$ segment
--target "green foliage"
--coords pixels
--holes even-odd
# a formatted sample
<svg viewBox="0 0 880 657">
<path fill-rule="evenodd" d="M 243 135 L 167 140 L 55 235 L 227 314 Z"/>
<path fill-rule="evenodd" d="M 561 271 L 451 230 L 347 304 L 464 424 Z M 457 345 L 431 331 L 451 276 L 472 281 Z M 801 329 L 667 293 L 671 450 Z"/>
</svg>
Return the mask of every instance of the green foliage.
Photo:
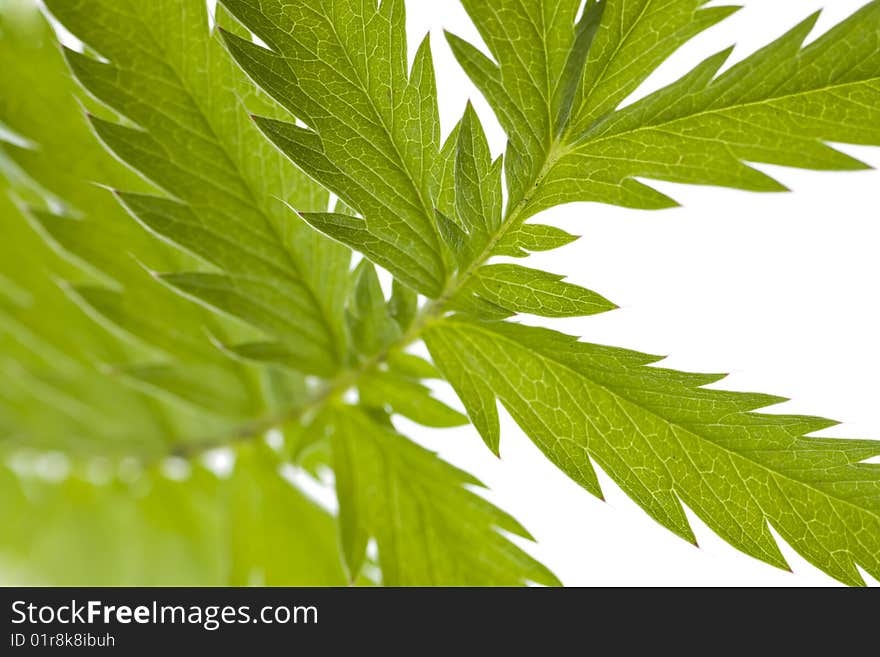
<svg viewBox="0 0 880 657">
<path fill-rule="evenodd" d="M 598 294 L 574 285 L 562 282 L 561 276 L 512 264 L 495 264 L 484 266 L 475 271 L 472 277 L 462 289 L 462 293 L 477 296 L 513 313 L 529 313 L 546 317 L 573 317 L 590 315 L 608 311 L 617 308 Z"/>
<path fill-rule="evenodd" d="M 674 202 L 632 179 L 637 176 L 677 182 L 720 185 L 756 191 L 778 191 L 782 185 L 743 162 L 758 162 L 820 169 L 853 170 L 866 166 L 822 143 L 826 141 L 875 144 L 879 142 L 877 73 L 880 59 L 876 46 L 876 28 L 880 7 L 873 3 L 810 45 L 801 47 L 817 16 L 811 17 L 773 43 L 722 74 L 716 75 L 730 54 L 728 49 L 706 60 L 678 82 L 611 116 L 588 105 L 573 112 L 565 148 L 548 172 L 542 189 L 528 205 L 527 213 L 572 200 L 595 200 L 642 208 L 666 207 Z M 587 170 L 597 172 L 588 178 L 579 173 L 580 185 L 569 185 L 570 176 Z M 631 156 L 635 152 L 642 154 L 638 160 Z"/>
<path fill-rule="evenodd" d="M 22 214 L 11 205 L 3 205 L 6 256 L 0 265 L 5 278 L 16 281 L 42 305 L 18 316 L 15 331 L 41 335 L 48 344 L 37 351 L 53 347 L 66 359 L 84 350 L 87 343 L 100 333 L 68 301 L 60 299 L 52 280 L 69 280 L 68 295 L 90 313 L 137 338 L 137 348 L 115 341 L 112 352 L 96 352 L 90 359 L 92 368 L 109 366 L 122 375 L 125 365 L 139 366 L 126 372 L 135 381 L 137 373 L 180 363 L 166 378 L 177 382 L 176 390 L 196 391 L 211 381 L 215 389 L 208 397 L 212 406 L 235 410 L 234 419 L 241 420 L 240 408 L 251 414 L 260 410 L 254 375 L 213 349 L 206 335 L 231 336 L 236 329 L 212 313 L 205 312 L 154 282 L 146 268 L 167 269 L 193 266 L 193 260 L 144 232 L 129 218 L 113 197 L 94 183 L 146 192 L 153 189 L 115 160 L 96 140 L 83 116 L 82 101 L 94 112 L 102 111 L 86 98 L 77 98 L 77 85 L 70 77 L 50 29 L 26 0 L 4 3 L 0 105 L 0 121 L 21 139 L 3 145 L 2 161 L 8 162 L 17 195 L 26 197 L 31 222 L 68 261 L 59 258 L 26 227 Z M 212 433 L 222 430 L 202 414 L 198 420 L 201 432 Z M 166 427 L 163 443 L 187 437 Z M 69 395 L 76 400 L 85 382 L 73 381 Z M 141 432 L 133 417 L 125 422 L 130 433 Z M 101 422 L 92 419 L 83 432 L 94 433 Z M 106 453 L 106 445 L 97 443 L 95 452 Z M 173 424 L 181 410 L 168 414 Z M 30 258 L 27 265 L 16 263 L 23 258 Z M 118 390 L 119 380 L 107 384 Z M 57 367 L 58 363 L 50 361 L 43 366 Z"/>
<path fill-rule="evenodd" d="M 352 227 L 331 229 L 325 232 L 351 246 L 359 246 L 357 226 L 368 232 L 374 242 L 370 251 L 384 253 L 381 264 L 397 277 L 420 292 L 433 296 L 440 294 L 445 273 L 432 211 L 444 168 L 453 151 L 441 153 L 439 116 L 430 44 L 427 38 L 419 49 L 410 72 L 407 66 L 403 0 L 377 3 L 323 2 L 265 3 L 243 0 L 223 4 L 273 50 L 268 50 L 230 32 L 223 33 L 230 51 L 258 84 L 309 128 L 263 116 L 254 119 L 260 127 L 294 162 L 360 213 L 362 221 L 349 220 Z M 333 220 L 314 216 L 306 218 L 315 226 Z"/>
<path fill-rule="evenodd" d="M 467 354 L 470 376 L 482 380 L 550 460 L 594 495 L 601 496 L 591 458 L 653 518 L 687 540 L 696 541 L 679 501 L 684 501 L 710 527 L 738 549 L 774 565 L 787 567 L 768 529 L 769 522 L 797 550 L 845 583 L 861 581 L 853 562 L 875 575 L 880 572 L 880 500 L 877 496 L 877 467 L 859 462 L 880 454 L 880 444 L 870 441 L 803 438 L 805 434 L 836 424 L 822 418 L 759 414 L 750 411 L 784 400 L 768 396 L 703 389 L 723 376 L 690 374 L 648 366 L 661 359 L 634 352 L 584 343 L 554 331 L 505 323 L 476 323 L 452 318 L 434 326 L 426 337 L 434 355 Z M 478 415 L 485 412 L 486 397 L 459 385 L 462 401 Z M 544 399 L 554 399 L 553 405 L 539 403 Z"/>
<path fill-rule="evenodd" d="M 373 268 L 365 262 L 349 275 L 350 252 L 302 224 L 277 197 L 308 210 L 327 203 L 327 194 L 302 177 L 238 112 L 243 98 L 280 114 L 236 69 L 209 29 L 203 3 L 191 0 L 158 12 L 158 4 L 131 3 L 131 13 L 119 15 L 117 2 L 90 6 L 92 22 L 68 2 L 53 9 L 111 63 L 67 51 L 65 55 L 87 89 L 121 114 L 117 115 L 75 90 L 50 31 L 29 0 L 17 0 L 3 10 L 3 63 L 29 59 L 34 67 L 3 66 L 0 116 L 16 143 L 4 144 L 4 173 L 10 186 L 0 199 L 5 236 L 2 246 L 2 363 L 9 382 L 0 397 L 1 456 L 12 459 L 19 448 L 58 450 L 72 459 L 77 472 L 91 468 L 97 456 L 114 478 L 134 457 L 145 469 L 136 486 L 89 482 L 78 475 L 56 484 L 28 474 L 20 484 L 41 492 L 22 497 L 10 472 L 7 519 L 30 518 L 0 544 L 0 561 L 42 583 L 334 584 L 345 581 L 330 518 L 274 472 L 288 458 L 308 472 L 319 473 L 330 464 L 328 433 L 310 414 L 379 360 L 378 350 L 410 326 L 417 310 L 417 295 L 395 284 L 391 301 L 384 299 Z M 463 416 L 429 396 L 416 379 L 436 373 L 429 363 L 395 348 L 388 373 L 371 373 L 391 388 L 421 395 L 394 404 L 394 412 L 414 415 L 433 426 L 462 424 Z M 193 474 L 184 481 L 170 483 L 155 463 L 170 454 L 193 458 L 209 448 L 234 446 L 237 466 L 229 479 L 218 479 L 193 459 Z M 244 442 L 274 428 L 282 429 L 283 451 L 261 453 L 259 469 L 252 470 Z M 231 208 L 195 180 L 218 175 L 217 166 L 225 171 L 224 193 L 250 181 L 255 186 Z M 151 51 L 129 51 L 121 45 L 127 31 L 161 20 L 164 29 L 142 38 Z M 89 123 L 121 159 L 174 195 L 166 198 L 107 153 L 89 131 Z M 65 571 L 48 547 L 61 543 L 76 548 Z M 150 138 L 163 156 L 155 159 L 128 145 Z M 36 204 L 28 221 L 6 192 Z M 213 77 L 209 85 L 196 64 L 207 51 Z M 310 305 L 323 307 L 327 324 L 312 323 Z M 306 374 L 339 372 L 338 380 L 307 381 Z M 156 529 L 158 513 L 171 514 L 169 531 Z M 123 553 L 126 541 L 138 541 L 144 551 Z M 92 183 L 136 191 L 113 194 Z M 301 257 L 305 278 L 296 273 L 293 256 Z M 157 93 L 151 105 L 131 100 Z M 528 573 L 512 569 L 508 576 L 525 580 Z M 177 51 L 176 38 L 187 44 L 187 56 Z M 307 302 L 297 291 L 314 285 Z M 113 538 L 99 550 L 94 545 L 109 534 Z M 514 545 L 493 533 L 494 544 Z M 162 74 L 168 85 L 150 85 Z M 77 103 L 89 105 L 88 120 Z M 437 545 L 447 550 L 451 535 Z M 161 49 L 157 34 L 170 41 Z M 144 490 L 164 491 L 142 498 Z M 104 67 L 120 66 L 111 76 Z"/>
<path fill-rule="evenodd" d="M 246 113 L 253 107 L 265 112 L 281 112 L 248 84 L 210 32 L 204 2 L 49 2 L 48 8 L 108 63 L 68 49 L 64 53 L 75 76 L 90 93 L 138 126 L 91 118 L 96 134 L 120 158 L 175 198 L 121 191 L 119 197 L 127 209 L 147 227 L 217 267 L 222 272 L 204 271 L 163 276 L 165 283 L 232 316 L 243 319 L 278 340 L 301 360 L 303 372 L 331 375 L 341 362 L 344 343 L 342 308 L 349 256 L 346 250 L 316 237 L 304 224 L 291 219 L 286 203 L 308 211 L 327 205 L 327 194 L 309 182 L 261 137 Z"/>
<path fill-rule="evenodd" d="M 442 461 L 383 424 L 383 418 L 375 419 L 357 409 L 335 410 L 335 429 L 332 437 L 337 491 L 340 503 L 340 521 L 343 553 L 352 577 L 357 575 L 363 562 L 368 536 L 376 537 L 384 583 L 388 585 L 437 585 L 453 582 L 459 585 L 519 585 L 528 581 L 549 585 L 559 584 L 554 576 L 500 534 L 499 529 L 524 538 L 530 535 L 517 522 L 465 487 L 481 485 L 476 479 Z M 437 549 L 441 543 L 448 543 L 449 549 Z"/>
<path fill-rule="evenodd" d="M 556 274 L 493 259 L 561 248 L 577 237 L 528 219 L 555 205 L 585 200 L 653 210 L 675 204 L 644 179 L 778 192 L 783 187 L 749 162 L 846 171 L 865 167 L 827 142 L 880 145 L 880 4 L 877 0 L 805 47 L 815 16 L 721 74 L 729 49 L 709 58 L 676 82 L 631 104 L 622 105 L 679 46 L 736 11 L 699 0 L 461 0 L 489 52 L 448 34 L 453 54 L 490 105 L 509 138 L 505 154 L 493 156 L 480 118 L 469 103 L 458 124 L 443 138 L 430 41 L 425 37 L 409 65 L 404 0 L 220 0 L 213 30 L 203 0 L 46 0 L 48 11 L 87 46 L 58 53 L 53 35 L 31 0 L 0 4 L 0 99 L 3 242 L 0 246 L 0 367 L 8 383 L 0 393 L 0 483 L 5 521 L 16 527 L 0 541 L 0 576 L 8 563 L 53 583 L 171 583 L 556 585 L 558 580 L 508 537 L 531 538 L 523 527 L 480 495 L 478 482 L 406 438 L 395 424 L 399 416 L 436 429 L 472 423 L 492 452 L 500 453 L 499 402 L 551 461 L 588 491 L 601 497 L 595 463 L 655 520 L 693 542 L 683 503 L 724 539 L 751 556 L 785 568 L 772 528 L 808 560 L 846 584 L 862 584 L 857 566 L 880 578 L 880 467 L 863 461 L 880 453 L 880 442 L 810 437 L 832 421 L 759 412 L 780 398 L 707 389 L 722 376 L 678 372 L 654 366 L 659 359 L 510 321 L 521 314 L 552 318 L 587 316 L 615 309 L 613 302 Z M 334 518 L 279 474 L 290 469 L 324 478 L 332 470 L 339 510 Z M 59 451 L 74 474 L 55 480 L 20 468 L 22 449 Z M 199 455 L 216 447 L 230 451 L 236 467 L 222 477 L 208 471 Z M 441 378 L 453 386 L 468 416 L 442 402 L 424 381 Z M 71 544 L 71 566 L 65 571 L 48 545 Z M 111 474 L 99 483 L 83 475 L 98 462 Z M 261 439 L 276 429 L 284 440 L 272 450 Z M 407 350 L 423 339 L 432 361 Z M 179 481 L 166 476 L 170 466 L 188 471 Z M 371 539 L 379 556 L 365 568 Z"/>
</svg>

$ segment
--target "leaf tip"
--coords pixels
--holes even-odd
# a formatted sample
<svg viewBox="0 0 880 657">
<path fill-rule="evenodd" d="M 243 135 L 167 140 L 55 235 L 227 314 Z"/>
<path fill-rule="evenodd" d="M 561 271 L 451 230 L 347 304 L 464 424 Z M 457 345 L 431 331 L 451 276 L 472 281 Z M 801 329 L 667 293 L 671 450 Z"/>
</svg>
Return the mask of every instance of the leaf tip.
<svg viewBox="0 0 880 657">
<path fill-rule="evenodd" d="M 822 8 L 819 8 L 802 21 L 799 27 L 802 27 L 807 33 L 813 29 L 820 18 L 823 12 Z"/>
<path fill-rule="evenodd" d="M 458 53 L 465 45 L 469 45 L 468 42 L 449 30 L 445 29 L 444 28 L 443 33 L 445 39 L 453 51 L 453 54 L 458 58 Z"/>
</svg>

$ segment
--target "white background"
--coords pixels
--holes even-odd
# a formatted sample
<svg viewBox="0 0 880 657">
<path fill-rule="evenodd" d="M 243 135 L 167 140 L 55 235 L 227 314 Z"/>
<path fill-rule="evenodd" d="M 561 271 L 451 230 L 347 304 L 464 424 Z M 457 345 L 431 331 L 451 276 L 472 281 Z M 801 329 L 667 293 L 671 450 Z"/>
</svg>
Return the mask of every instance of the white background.
<svg viewBox="0 0 880 657">
<path fill-rule="evenodd" d="M 593 204 L 570 205 L 544 213 L 539 219 L 584 237 L 562 250 L 530 258 L 529 265 L 568 275 L 571 281 L 596 290 L 622 307 L 599 317 L 555 322 L 556 327 L 586 339 L 670 356 L 665 365 L 688 370 L 732 373 L 719 387 L 777 394 L 794 400 L 772 410 L 827 416 L 846 422 L 822 435 L 880 438 L 880 419 L 877 412 L 880 318 L 877 206 L 880 172 L 809 172 L 760 165 L 794 191 L 790 194 L 761 195 L 720 189 L 656 184 L 683 204 L 683 209 L 647 213 Z M 547 462 L 502 410 L 502 461 L 494 459 L 471 428 L 433 433 L 408 424 L 406 432 L 482 479 L 491 489 L 489 497 L 520 520 L 539 541 L 529 549 L 568 585 L 753 585 L 786 586 L 831 585 L 835 583 L 782 544 L 794 574 L 780 571 L 740 554 L 717 537 L 691 514 L 700 547 L 691 546 L 653 522 L 605 477 L 606 503 L 591 497 Z M 864 0 L 739 0 L 746 8 L 683 48 L 649 80 L 639 94 L 672 81 L 703 58 L 731 44 L 738 44 L 731 62 L 741 59 L 827 3 L 813 37 L 865 4 Z M 457 0 L 407 1 L 411 54 L 426 31 L 431 30 L 445 130 L 449 130 L 471 97 L 488 128 L 496 154 L 504 148 L 504 138 L 485 103 L 454 62 L 443 36 L 443 27 L 478 44 L 480 39 Z M 880 165 L 880 149 L 845 147 L 841 149 L 875 166 Z"/>
</svg>

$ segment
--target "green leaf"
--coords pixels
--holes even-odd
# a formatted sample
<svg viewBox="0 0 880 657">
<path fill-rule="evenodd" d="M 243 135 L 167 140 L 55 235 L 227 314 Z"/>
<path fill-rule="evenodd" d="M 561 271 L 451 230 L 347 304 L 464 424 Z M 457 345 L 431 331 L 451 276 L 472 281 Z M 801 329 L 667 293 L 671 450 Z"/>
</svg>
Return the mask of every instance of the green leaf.
<svg viewBox="0 0 880 657">
<path fill-rule="evenodd" d="M 231 34 L 224 34 L 229 50 L 242 67 L 264 89 L 308 127 L 269 118 L 257 118 L 258 125 L 299 167 L 346 202 L 364 218 L 350 221 L 351 227 L 343 233 L 332 228 L 337 219 L 307 218 L 312 225 L 374 257 L 380 252 L 386 256 L 378 262 L 424 295 L 439 296 L 446 276 L 433 217 L 444 162 L 440 154 L 440 130 L 436 90 L 429 39 L 423 41 L 408 72 L 403 0 L 353 4 L 345 1 L 224 0 L 223 4 L 267 45 L 268 49 Z M 412 269 L 410 259 L 421 265 Z M 358 242 L 369 243 L 363 250 Z"/>
<path fill-rule="evenodd" d="M 553 250 L 571 243 L 579 238 L 553 226 L 534 224 L 525 224 L 515 230 L 506 233 L 494 250 L 495 255 L 502 255 L 516 257 L 526 257 L 532 252 Z"/>
<path fill-rule="evenodd" d="M 395 278 L 392 283 L 392 294 L 388 304 L 388 310 L 390 315 L 397 323 L 401 331 L 404 332 L 411 326 L 418 312 L 418 295 L 411 289 L 403 285 Z"/>
<path fill-rule="evenodd" d="M 420 381 L 438 375 L 432 364 L 405 351 L 421 338 L 491 451 L 500 453 L 498 399 L 549 458 L 584 487 L 601 496 L 594 461 L 654 518 L 687 540 L 694 540 L 682 502 L 735 547 L 775 565 L 785 566 L 771 528 L 818 566 L 850 585 L 862 583 L 857 566 L 876 576 L 880 570 L 880 466 L 863 462 L 880 452 L 879 443 L 806 437 L 832 424 L 825 419 L 758 413 L 779 398 L 706 389 L 721 378 L 653 367 L 659 359 L 503 321 L 519 313 L 569 318 L 613 309 L 609 301 L 552 273 L 488 260 L 561 247 L 575 238 L 560 229 L 525 223 L 536 212 L 569 201 L 596 201 L 640 208 L 668 207 L 674 202 L 645 183 L 650 179 L 768 191 L 783 188 L 752 163 L 835 169 L 865 167 L 827 143 L 878 144 L 878 0 L 805 47 L 815 17 L 721 74 L 729 51 L 711 57 L 667 88 L 622 107 L 670 53 L 735 10 L 699 0 L 462 0 L 489 52 L 449 36 L 454 53 L 495 111 L 509 138 L 507 151 L 495 159 L 472 105 L 442 143 L 430 42 L 425 38 L 409 65 L 403 0 L 221 0 L 213 35 L 203 0 L 47 0 L 49 7 L 87 46 L 64 55 L 89 97 L 70 81 L 49 29 L 29 0 L 9 0 L 0 7 L 0 192 L 0 377 L 0 457 L 21 457 L 21 446 L 153 463 L 169 453 L 191 459 L 185 481 L 170 483 L 151 468 L 110 485 L 85 481 L 80 471 L 53 484 L 0 471 L 4 523 L 15 527 L 0 543 L 0 566 L 30 564 L 52 581 L 106 581 L 78 561 L 107 545 L 108 583 L 170 581 L 138 549 L 187 566 L 184 575 L 169 566 L 168 577 L 206 583 L 362 583 L 368 543 L 375 539 L 385 584 L 555 584 L 555 578 L 511 542 L 504 532 L 528 538 L 524 529 L 472 490 L 478 483 L 397 433 L 393 415 L 436 427 L 457 426 L 466 418 L 434 397 Z M 333 520 L 279 476 L 284 459 L 323 478 L 333 465 L 339 504 L 339 545 L 327 530 Z M 194 457 L 207 449 L 247 441 L 230 478 L 209 476 Z M 70 532 L 74 567 L 63 573 L 45 549 Z M 387 300 L 372 262 L 392 273 L 392 295 Z M 123 535 L 140 542 L 129 554 L 118 554 Z M 353 273 L 349 246 L 367 256 Z"/>
<path fill-rule="evenodd" d="M 124 331 L 127 336 L 136 338 L 161 353 L 180 355 L 185 360 L 191 362 L 209 362 L 220 360 L 221 355 L 195 331 L 191 334 L 185 331 L 175 330 L 163 316 L 154 314 L 155 311 L 164 310 L 163 306 L 156 307 L 146 303 L 140 303 L 148 300 L 136 292 L 123 293 L 105 285 L 85 284 L 68 284 L 67 289 L 71 298 L 79 303 L 88 312 L 92 312 L 99 322 L 105 322 L 111 330 Z"/>
<path fill-rule="evenodd" d="M 466 417 L 432 396 L 428 388 L 412 380 L 400 377 L 388 372 L 374 372 L 363 377 L 359 385 L 360 402 L 368 406 L 380 408 L 390 407 L 392 411 L 427 427 L 445 428 L 465 425 L 469 422 Z"/>
<path fill-rule="evenodd" d="M 210 273 L 187 272 L 159 275 L 162 281 L 181 293 L 203 302 L 234 317 L 247 317 L 250 323 L 266 332 L 279 338 L 290 355 L 287 362 L 296 363 L 296 369 L 308 373 L 328 376 L 334 373 L 336 365 L 326 357 L 334 349 L 324 323 L 318 318 L 310 316 L 309 306 L 311 298 L 307 290 L 298 284 L 292 284 L 287 290 L 279 290 L 266 279 L 237 277 Z"/>
<path fill-rule="evenodd" d="M 496 232 L 501 222 L 502 212 L 501 159 L 493 163 L 487 139 L 479 120 L 472 106 L 468 104 L 458 132 L 455 166 L 455 194 L 457 217 L 467 230 L 472 240 L 486 241 L 488 237 Z"/>
<path fill-rule="evenodd" d="M 480 0 L 462 0 L 463 5 L 486 43 L 494 61 L 457 37 L 450 36 L 450 45 L 462 66 L 492 106 L 511 140 L 507 156 L 507 176 L 511 201 L 515 204 L 526 195 L 529 182 L 537 176 L 556 133 L 558 108 L 564 89 L 563 80 L 569 53 L 575 42 L 574 22 L 581 4 L 580 0 L 521 2 L 517 0 L 497 0 L 491 3 Z"/>
<path fill-rule="evenodd" d="M 264 341 L 251 341 L 233 344 L 217 343 L 218 347 L 229 356 L 243 361 L 281 367 L 299 373 L 303 371 L 303 367 L 301 354 L 294 353 L 284 344 L 278 342 Z"/>
<path fill-rule="evenodd" d="M 766 395 L 737 393 L 704 388 L 723 376 L 690 374 L 649 366 L 661 359 L 629 351 L 584 343 L 550 330 L 505 323 L 473 323 L 452 318 L 431 327 L 426 340 L 441 370 L 452 358 L 466 360 L 471 378 L 484 382 L 547 457 L 590 492 L 602 495 L 591 462 L 596 461 L 651 517 L 689 541 L 695 540 L 680 503 L 685 502 L 710 528 L 740 550 L 778 567 L 787 567 L 770 531 L 770 526 L 808 560 L 847 584 L 864 584 L 856 564 L 876 578 L 880 571 L 880 466 L 862 462 L 880 453 L 880 442 L 805 437 L 836 423 L 813 417 L 761 414 L 753 411 L 784 400 Z M 475 395 L 466 387 L 460 393 L 470 413 Z M 449 380 L 459 389 L 454 371 Z"/>
<path fill-rule="evenodd" d="M 285 207 L 287 203 L 304 210 L 325 209 L 328 195 L 310 182 L 263 139 L 247 115 L 247 109 L 278 117 L 286 114 L 254 89 L 237 69 L 217 39 L 209 33 L 205 2 L 198 0 L 162 0 L 145 4 L 134 0 L 52 1 L 46 4 L 61 23 L 108 61 L 66 49 L 66 57 L 77 78 L 92 95 L 135 123 L 136 127 L 94 117 L 90 120 L 99 137 L 117 156 L 176 198 L 121 192 L 120 197 L 130 212 L 148 228 L 223 270 L 227 285 L 224 301 L 258 285 L 296 304 L 301 321 L 321 325 L 320 336 L 312 339 L 286 333 L 271 336 L 289 344 L 294 352 L 307 349 L 322 353 L 321 365 L 314 374 L 336 369 L 345 359 L 345 346 L 341 290 L 347 283 L 348 251 L 317 236 Z M 256 305 L 236 304 L 222 308 L 265 331 L 265 315 L 255 311 Z M 214 288 L 209 303 L 221 292 Z"/>
<path fill-rule="evenodd" d="M 418 252 L 411 250 L 407 247 L 399 247 L 378 237 L 369 230 L 364 220 L 347 214 L 331 213 L 301 213 L 301 217 L 316 230 L 362 253 L 373 262 L 391 271 L 399 280 L 415 289 L 420 289 L 425 276 L 429 275 L 423 260 L 419 259 Z"/>
<path fill-rule="evenodd" d="M 332 437 L 343 550 L 352 577 L 359 572 L 369 536 L 376 539 L 384 586 L 422 586 L 450 582 L 460 585 L 518 585 L 528 582 L 550 585 L 559 584 L 554 576 L 501 534 L 499 530 L 528 539 L 528 533 L 509 516 L 466 487 L 479 487 L 480 483 L 394 431 L 377 423 L 358 409 L 347 407 L 334 410 L 335 424 Z"/>
<path fill-rule="evenodd" d="M 756 191 L 783 191 L 781 184 L 745 163 L 756 162 L 816 169 L 853 170 L 865 165 L 829 147 L 825 142 L 880 144 L 877 89 L 880 67 L 875 41 L 880 5 L 875 1 L 809 45 L 801 45 L 815 23 L 815 15 L 770 45 L 718 76 L 729 50 L 710 58 L 677 82 L 619 111 L 618 107 L 664 59 L 693 36 L 729 16 L 736 7 L 705 7 L 705 0 L 588 2 L 579 24 L 573 22 L 578 2 L 540 2 L 528 4 L 505 0 L 490 4 L 465 0 L 465 6 L 488 45 L 495 62 L 458 38 L 451 38 L 453 49 L 464 68 L 487 98 L 512 141 L 508 155 L 508 179 L 517 223 L 546 208 L 574 201 L 595 201 L 640 208 L 664 208 L 675 202 L 635 178 L 648 178 L 684 183 L 720 185 Z"/>
<path fill-rule="evenodd" d="M 435 213 L 436 221 L 441 238 L 452 257 L 452 264 L 454 268 L 463 268 L 468 264 L 468 260 L 473 258 L 474 254 L 468 234 L 461 226 L 438 210 Z"/>
<path fill-rule="evenodd" d="M 508 309 L 478 295 L 464 293 L 460 293 L 449 299 L 446 305 L 448 309 L 480 319 L 485 320 L 498 320 L 508 318 L 515 314 L 514 311 Z M 467 292 L 466 288 L 463 292 Z"/>
<path fill-rule="evenodd" d="M 400 336 L 400 325 L 392 318 L 375 269 L 369 261 L 363 260 L 355 270 L 353 291 L 347 314 L 353 342 L 360 353 L 366 356 L 373 356 L 381 352 Z"/>
<path fill-rule="evenodd" d="M 240 422 L 258 415 L 263 408 L 255 404 L 252 398 L 242 400 L 238 390 L 234 387 L 236 381 L 215 368 L 203 368 L 193 362 L 185 368 L 178 365 L 158 364 L 143 364 L 117 367 L 112 369 L 112 373 L 135 383 L 158 395 L 168 394 L 222 417 L 227 417 Z"/>
<path fill-rule="evenodd" d="M 5 237 L 0 243 L 0 367 L 5 384 L 0 395 L 0 493 L 5 531 L 0 542 L 0 578 L 11 584 L 206 585 L 261 583 L 296 585 L 344 583 L 332 518 L 279 478 L 274 466 L 245 467 L 243 454 L 233 479 L 221 481 L 198 466 L 185 482 L 172 481 L 154 471 L 105 483 L 93 482 L 95 469 L 112 471 L 115 460 L 152 462 L 203 440 L 235 435 L 221 416 L 251 417 L 262 409 L 253 374 L 209 345 L 208 334 L 236 340 L 247 334 L 158 285 L 144 266 L 162 269 L 196 265 L 195 259 L 171 249 L 141 229 L 96 181 L 146 192 L 153 190 L 106 153 L 88 129 L 52 33 L 29 0 L 12 0 L 0 7 L 0 121 L 25 138 L 28 147 L 3 146 L 0 171 L 34 203 L 50 203 L 54 213 L 30 207 L 27 218 L 9 202 L 5 185 L 0 185 L 0 219 Z M 34 450 L 50 450 L 60 470 L 59 482 L 7 470 L 5 461 L 16 463 Z M 66 461 L 57 450 L 70 457 L 99 455 L 103 461 Z M 213 413 L 180 404 L 181 398 Z M 112 332 L 93 322 L 75 302 Z M 68 462 L 75 472 L 65 477 Z"/>
<path fill-rule="evenodd" d="M 167 449 L 167 445 L 195 431 L 218 431 L 217 421 L 178 410 L 172 405 L 152 400 L 102 372 L 102 364 L 120 362 L 142 353 L 99 328 L 76 305 L 52 275 L 72 272 L 37 234 L 7 195 L 8 191 L 0 181 L 0 216 L 4 237 L 0 242 L 0 363 L 4 384 L 0 397 L 2 413 L 17 429 L 0 443 L 2 450 L 23 445 L 45 449 L 61 449 L 74 454 L 102 454 L 113 459 L 125 454 L 154 455 Z M 234 380 L 229 386 L 229 397 L 242 390 Z M 235 402 L 252 399 L 246 390 Z"/>
<path fill-rule="evenodd" d="M 671 3 L 654 0 L 639 0 L 624 2 L 598 2 L 590 0 L 592 11 L 584 11 L 583 25 L 592 24 L 594 33 L 590 39 L 588 54 L 581 57 L 582 68 L 574 70 L 576 91 L 567 112 L 571 115 L 572 125 L 570 130 L 575 134 L 588 129 L 591 123 L 614 110 L 669 56 L 693 37 L 728 17 L 740 8 L 735 6 L 721 6 L 706 8 L 707 0 L 677 0 Z"/>
<path fill-rule="evenodd" d="M 0 59 L 11 64 L 0 67 L 0 120 L 28 146 L 5 144 L 3 150 L 18 169 L 9 173 L 18 194 L 25 192 L 24 184 L 34 186 L 40 191 L 27 211 L 33 227 L 75 267 L 51 257 L 40 261 L 48 276 L 89 282 L 89 287 L 100 299 L 115 298 L 112 308 L 138 309 L 118 328 L 140 328 L 135 336 L 159 350 L 162 355 L 217 368 L 220 378 L 235 376 L 238 380 L 227 389 L 227 397 L 240 390 L 238 405 L 250 397 L 251 374 L 223 357 L 207 342 L 206 333 L 225 335 L 232 327 L 215 316 L 184 300 L 153 280 L 144 266 L 163 269 L 193 266 L 196 262 L 150 235 L 130 219 L 109 193 L 93 182 L 147 191 L 153 189 L 117 161 L 97 141 L 83 115 L 75 83 L 71 78 L 50 28 L 30 0 L 10 0 L 0 14 L 4 35 L 0 43 Z M 61 344 L 81 342 L 86 328 L 69 326 L 67 337 L 55 334 L 48 340 L 69 353 Z M 121 361 L 145 356 L 122 352 L 100 359 L 115 365 Z M 21 319 L 26 325 L 22 329 L 44 333 L 50 326 L 34 326 L 34 320 Z M 51 306 L 55 318 L 63 317 L 66 301 Z M 101 314 L 100 306 L 89 307 L 87 298 L 76 296 L 91 314 Z M 105 325 L 122 317 L 100 317 Z M 50 197 L 53 212 L 43 208 Z M 17 212 L 9 221 L 23 222 Z M 84 98 L 87 106 L 97 105 Z M 28 66 L 16 65 L 27 60 Z"/>
<path fill-rule="evenodd" d="M 633 179 L 639 177 L 683 183 L 718 185 L 756 191 L 780 191 L 786 188 L 745 162 L 756 162 L 813 169 L 852 170 L 865 168 L 864 164 L 828 146 L 825 142 L 880 144 L 880 91 L 880 55 L 875 45 L 877 26 L 880 22 L 880 3 L 872 3 L 804 48 L 803 43 L 815 24 L 815 14 L 773 43 L 719 75 L 719 70 L 729 56 L 729 49 L 707 59 L 679 81 L 614 114 L 598 116 L 590 102 L 574 113 L 564 146 L 523 214 L 527 215 L 568 201 L 598 201 L 639 208 L 659 208 L 674 205 L 672 199 Z"/>
<path fill-rule="evenodd" d="M 500 425 L 496 402 L 495 392 L 482 377 L 474 376 L 474 359 L 467 350 L 463 350 L 447 336 L 444 330 L 431 330 L 426 337 L 426 342 L 431 352 L 431 356 L 445 379 L 452 385 L 462 402 L 470 419 L 488 447 L 496 456 L 500 456 Z"/>
<path fill-rule="evenodd" d="M 476 295 L 514 313 L 527 313 L 547 317 L 573 317 L 590 315 L 614 310 L 616 306 L 597 294 L 576 285 L 562 282 L 563 277 L 545 272 L 512 264 L 484 265 L 477 270 L 462 292 Z"/>
<path fill-rule="evenodd" d="M 418 356 L 403 352 L 392 352 L 387 359 L 388 366 L 391 371 L 404 376 L 415 379 L 430 379 L 439 378 L 439 374 L 435 367 L 428 361 Z"/>
<path fill-rule="evenodd" d="M 228 496 L 231 543 L 231 565 L 229 577 L 231 585 L 291 586 L 340 585 L 346 580 L 337 544 L 335 519 L 295 487 L 280 476 L 277 461 L 256 449 L 252 455 L 245 450 L 239 452 Z"/>
</svg>

